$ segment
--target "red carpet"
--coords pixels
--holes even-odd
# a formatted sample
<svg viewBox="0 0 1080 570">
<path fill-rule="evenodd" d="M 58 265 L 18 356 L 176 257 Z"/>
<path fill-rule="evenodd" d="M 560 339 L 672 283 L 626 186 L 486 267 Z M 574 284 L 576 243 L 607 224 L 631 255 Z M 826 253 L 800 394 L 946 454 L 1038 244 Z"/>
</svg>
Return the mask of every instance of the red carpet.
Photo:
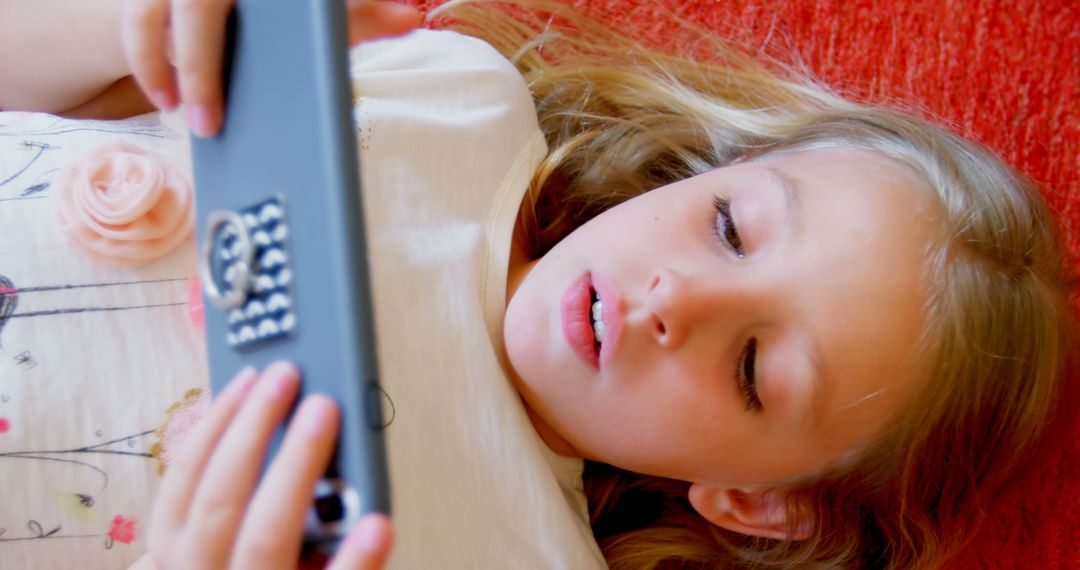
<svg viewBox="0 0 1080 570">
<path fill-rule="evenodd" d="M 643 36 L 676 45 L 679 39 L 667 14 L 671 13 L 772 54 L 795 53 L 815 73 L 837 89 L 861 100 L 902 103 L 951 124 L 954 129 L 990 147 L 1039 183 L 1062 223 L 1075 267 L 1080 267 L 1080 3 L 1070 0 L 679 0 L 578 0 L 573 3 L 594 16 L 639 30 Z M 1038 477 L 995 509 L 968 548 L 947 567 L 959 569 L 1051 569 L 1080 568 L 1080 430 L 1075 430 L 1064 451 L 1039 470 Z M 410 0 L 413 5 L 437 5 L 438 1 Z"/>
</svg>

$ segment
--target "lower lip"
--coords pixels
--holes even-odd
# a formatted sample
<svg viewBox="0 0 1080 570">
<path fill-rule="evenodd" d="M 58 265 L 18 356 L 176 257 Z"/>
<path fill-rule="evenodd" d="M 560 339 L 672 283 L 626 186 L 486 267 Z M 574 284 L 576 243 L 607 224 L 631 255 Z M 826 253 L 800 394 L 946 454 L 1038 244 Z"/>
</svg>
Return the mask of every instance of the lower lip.
<svg viewBox="0 0 1080 570">
<path fill-rule="evenodd" d="M 591 296 L 592 286 L 590 274 L 585 274 L 568 288 L 561 299 L 561 318 L 562 330 L 569 346 L 581 359 L 594 369 L 599 370 L 599 354 L 596 348 L 593 330 L 589 317 L 592 301 Z"/>
</svg>

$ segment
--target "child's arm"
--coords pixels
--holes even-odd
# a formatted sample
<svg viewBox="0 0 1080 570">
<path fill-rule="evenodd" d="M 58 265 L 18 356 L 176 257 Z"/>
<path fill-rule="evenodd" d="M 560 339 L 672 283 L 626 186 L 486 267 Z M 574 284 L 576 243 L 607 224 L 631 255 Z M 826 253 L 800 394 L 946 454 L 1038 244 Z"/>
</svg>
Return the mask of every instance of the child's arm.
<svg viewBox="0 0 1080 570">
<path fill-rule="evenodd" d="M 220 74 L 225 22 L 232 0 L 0 0 L 0 109 L 42 111 L 82 118 L 119 118 L 153 110 L 152 103 L 165 110 L 183 101 L 188 107 L 190 124 L 198 135 L 211 135 L 220 128 L 222 108 Z M 421 17 L 415 9 L 390 2 L 371 0 L 347 0 L 350 43 L 400 34 L 419 26 Z"/>
<path fill-rule="evenodd" d="M 121 43 L 120 29 L 123 0 L 0 0 L 0 110 L 33 110 L 57 113 L 63 113 L 87 104 L 109 90 L 118 81 L 130 74 Z"/>
</svg>

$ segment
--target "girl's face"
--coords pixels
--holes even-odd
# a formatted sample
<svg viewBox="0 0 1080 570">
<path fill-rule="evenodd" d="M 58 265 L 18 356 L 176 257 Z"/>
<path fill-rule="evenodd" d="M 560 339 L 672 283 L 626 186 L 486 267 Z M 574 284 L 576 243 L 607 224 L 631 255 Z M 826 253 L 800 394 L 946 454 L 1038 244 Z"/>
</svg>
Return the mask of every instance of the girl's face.
<svg viewBox="0 0 1080 570">
<path fill-rule="evenodd" d="M 867 151 L 818 150 L 735 164 L 654 190 L 605 212 L 573 232 L 542 258 L 510 267 L 510 297 L 504 323 L 504 341 L 514 380 L 540 436 L 557 452 L 582 456 L 636 472 L 704 483 L 744 484 L 772 482 L 803 473 L 867 442 L 913 393 L 910 355 L 922 327 L 925 292 L 921 277 L 925 251 L 933 230 L 931 204 L 901 167 Z M 603 325 L 602 342 L 596 343 L 593 313 Z"/>
</svg>

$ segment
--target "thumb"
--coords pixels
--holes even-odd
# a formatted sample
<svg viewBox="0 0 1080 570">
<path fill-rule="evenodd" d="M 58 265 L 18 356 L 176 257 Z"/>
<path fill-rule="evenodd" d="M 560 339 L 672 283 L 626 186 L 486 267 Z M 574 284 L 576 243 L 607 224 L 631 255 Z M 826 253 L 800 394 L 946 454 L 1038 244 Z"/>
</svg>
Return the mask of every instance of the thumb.
<svg viewBox="0 0 1080 570">
<path fill-rule="evenodd" d="M 353 45 L 364 41 L 404 34 L 420 26 L 423 18 L 420 12 L 413 7 L 386 1 L 368 0 L 347 0 L 349 44 Z"/>
<path fill-rule="evenodd" d="M 360 520 L 340 545 L 336 554 L 327 570 L 381 570 L 389 556 L 393 540 L 393 533 L 390 521 L 384 514 L 370 514 Z"/>
</svg>

